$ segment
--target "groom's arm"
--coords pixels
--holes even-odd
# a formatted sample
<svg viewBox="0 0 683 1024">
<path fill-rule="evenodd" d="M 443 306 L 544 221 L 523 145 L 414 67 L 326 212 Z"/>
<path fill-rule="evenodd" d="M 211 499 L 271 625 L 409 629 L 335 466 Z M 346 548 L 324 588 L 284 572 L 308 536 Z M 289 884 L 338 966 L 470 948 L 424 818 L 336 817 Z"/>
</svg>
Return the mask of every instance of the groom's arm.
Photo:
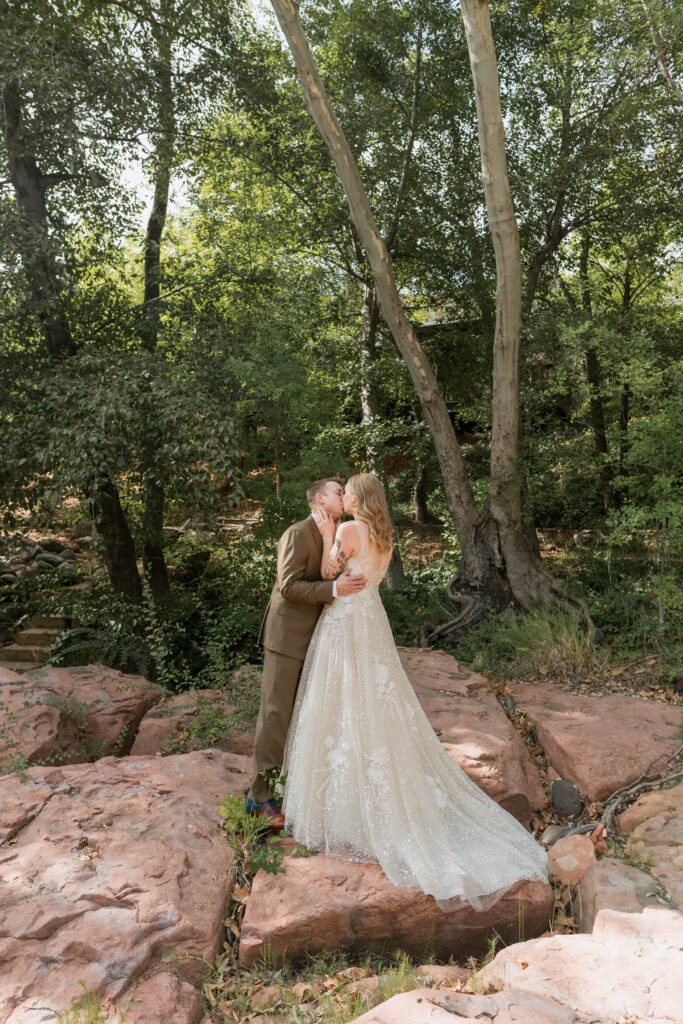
<svg viewBox="0 0 683 1024">
<path fill-rule="evenodd" d="M 278 548 L 277 578 L 281 595 L 287 600 L 295 602 L 306 602 L 315 604 L 330 603 L 333 599 L 333 581 L 318 581 L 307 579 L 305 575 L 307 562 L 307 543 L 304 533 L 296 529 L 289 529 L 283 537 Z"/>
</svg>

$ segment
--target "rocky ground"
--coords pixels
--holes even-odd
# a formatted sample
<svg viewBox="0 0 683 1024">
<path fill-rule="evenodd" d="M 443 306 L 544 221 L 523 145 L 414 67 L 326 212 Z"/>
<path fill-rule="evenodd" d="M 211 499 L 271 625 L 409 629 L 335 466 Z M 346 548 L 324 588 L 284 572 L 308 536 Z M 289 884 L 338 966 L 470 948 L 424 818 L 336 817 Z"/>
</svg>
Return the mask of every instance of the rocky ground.
<svg viewBox="0 0 683 1024">
<path fill-rule="evenodd" d="M 447 916 L 426 896 L 394 889 L 376 865 L 360 865 L 300 854 L 285 840 L 279 873 L 248 872 L 242 852 L 221 833 L 219 805 L 228 795 L 240 796 L 250 774 L 251 736 L 230 724 L 232 710 L 226 695 L 214 690 L 174 696 L 144 679 L 99 666 L 0 672 L 0 982 L 0 1022 L 46 1024 L 76 1006 L 86 990 L 99 1008 L 92 1020 L 177 1024 L 216 1021 L 321 1021 L 323 1002 L 337 999 L 337 1017 L 367 1022 L 469 1020 L 574 1022 L 679 1021 L 683 1018 L 679 982 L 683 971 L 681 897 L 683 784 L 675 777 L 682 740 L 682 708 L 629 696 L 584 697 L 550 683 L 510 685 L 500 700 L 488 682 L 444 653 L 404 649 L 400 655 L 421 703 L 448 753 L 485 791 L 548 842 L 557 878 L 553 887 L 530 883 L 512 890 L 484 915 L 467 909 Z M 355 951 L 361 965 L 287 985 L 278 961 L 296 963 L 340 949 Z M 410 992 L 394 995 L 381 971 L 369 967 L 396 951 L 441 961 L 410 972 Z M 631 806 L 605 799 L 617 789 L 635 784 Z M 195 724 L 211 714 L 211 748 L 195 750 L 207 737 Z M 659 773 L 673 777 L 664 788 L 647 788 Z M 608 845 L 598 823 L 604 818 L 612 827 Z"/>
</svg>

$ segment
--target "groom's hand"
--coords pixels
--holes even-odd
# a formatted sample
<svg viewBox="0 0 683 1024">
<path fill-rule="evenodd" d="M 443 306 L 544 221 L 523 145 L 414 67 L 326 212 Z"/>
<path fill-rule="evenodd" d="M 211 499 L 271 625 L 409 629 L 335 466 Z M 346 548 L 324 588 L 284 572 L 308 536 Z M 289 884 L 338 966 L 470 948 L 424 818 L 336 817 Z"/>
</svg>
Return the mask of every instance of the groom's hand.
<svg viewBox="0 0 683 1024">
<path fill-rule="evenodd" d="M 336 585 L 337 596 L 346 596 L 357 593 L 366 587 L 366 578 L 361 574 L 354 574 L 350 572 L 346 572 L 337 578 Z"/>
</svg>

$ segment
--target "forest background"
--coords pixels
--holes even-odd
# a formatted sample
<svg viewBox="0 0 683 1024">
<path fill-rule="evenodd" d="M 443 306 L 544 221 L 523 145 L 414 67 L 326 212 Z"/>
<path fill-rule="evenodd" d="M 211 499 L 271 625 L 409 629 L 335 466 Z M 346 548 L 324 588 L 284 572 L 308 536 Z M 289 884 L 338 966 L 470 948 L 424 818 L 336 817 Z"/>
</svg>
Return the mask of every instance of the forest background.
<svg viewBox="0 0 683 1024">
<path fill-rule="evenodd" d="M 442 643 L 466 663 L 498 672 L 615 678 L 631 665 L 636 685 L 680 690 L 683 404 L 681 330 L 682 17 L 672 0 L 505 2 L 491 4 L 510 189 L 520 239 L 519 449 L 513 465 L 524 559 L 549 585 L 537 602 L 512 578 L 497 505 L 495 422 L 496 263 L 482 186 L 476 98 L 460 5 L 434 0 L 305 2 L 300 15 L 324 85 L 352 151 L 394 273 L 404 310 L 447 410 L 446 426 L 436 430 L 379 307 L 376 278 L 325 144 L 305 107 L 291 55 L 270 11 L 247 3 L 114 0 L 0 0 L 4 180 L 0 189 L 0 501 L 4 535 L 92 523 L 88 544 L 100 567 L 73 589 L 46 574 L 27 576 L 0 589 L 0 617 L 12 624 L 57 611 L 74 620 L 51 652 L 56 663 L 102 662 L 155 677 L 173 689 L 224 684 L 235 665 L 259 662 L 258 630 L 275 572 L 275 540 L 288 524 L 306 515 L 305 486 L 318 476 L 371 469 L 386 481 L 399 544 L 384 596 L 397 642 Z M 440 453 L 450 430 L 467 486 L 454 488 Z M 486 534 L 486 579 L 466 552 Z M 466 523 L 456 501 L 469 490 L 472 512 Z M 146 210 L 134 178 L 143 179 L 154 199 Z"/>
</svg>

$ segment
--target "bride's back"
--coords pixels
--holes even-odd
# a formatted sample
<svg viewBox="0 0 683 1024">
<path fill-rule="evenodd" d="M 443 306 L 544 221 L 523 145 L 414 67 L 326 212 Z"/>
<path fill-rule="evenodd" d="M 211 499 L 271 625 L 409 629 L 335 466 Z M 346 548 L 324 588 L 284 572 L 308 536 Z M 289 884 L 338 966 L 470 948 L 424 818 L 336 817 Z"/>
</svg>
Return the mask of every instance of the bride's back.
<svg viewBox="0 0 683 1024">
<path fill-rule="evenodd" d="M 386 570 L 391 559 L 392 551 L 386 552 L 382 552 L 378 547 L 370 538 L 368 525 L 356 519 L 354 522 L 359 538 L 360 549 L 351 557 L 356 557 L 362 560 L 367 560 L 374 570 L 383 574 Z"/>
</svg>

